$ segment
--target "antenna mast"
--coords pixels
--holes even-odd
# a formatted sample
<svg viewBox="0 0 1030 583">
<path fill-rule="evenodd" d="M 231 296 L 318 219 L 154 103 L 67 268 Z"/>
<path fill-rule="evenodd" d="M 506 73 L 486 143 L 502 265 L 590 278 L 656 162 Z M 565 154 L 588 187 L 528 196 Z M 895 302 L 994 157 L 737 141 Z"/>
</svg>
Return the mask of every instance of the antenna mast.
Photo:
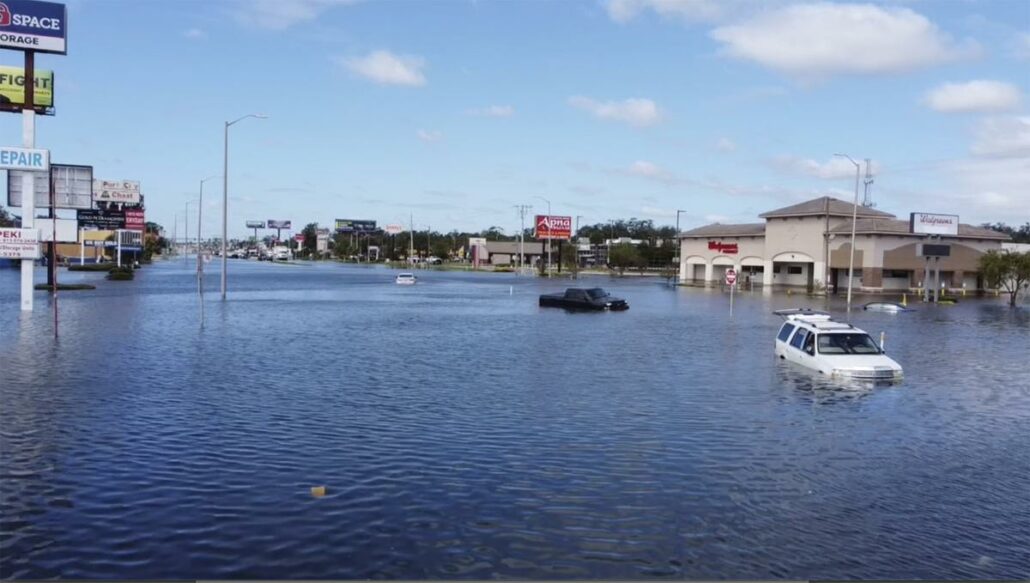
<svg viewBox="0 0 1030 583">
<path fill-rule="evenodd" d="M 875 207 L 875 204 L 871 201 L 870 186 L 874 181 L 871 171 L 871 159 L 867 158 L 865 159 L 866 173 L 864 183 L 864 193 L 863 206 L 869 208 Z"/>
</svg>

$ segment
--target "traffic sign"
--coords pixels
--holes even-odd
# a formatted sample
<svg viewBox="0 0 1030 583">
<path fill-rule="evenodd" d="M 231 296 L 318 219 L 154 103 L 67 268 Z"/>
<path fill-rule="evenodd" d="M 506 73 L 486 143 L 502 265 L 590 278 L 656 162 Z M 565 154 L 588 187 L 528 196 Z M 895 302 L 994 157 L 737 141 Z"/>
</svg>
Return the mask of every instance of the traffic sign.
<svg viewBox="0 0 1030 583">
<path fill-rule="evenodd" d="M 727 285 L 734 285 L 737 279 L 737 272 L 731 268 L 726 271 L 725 277 L 725 281 Z"/>
</svg>

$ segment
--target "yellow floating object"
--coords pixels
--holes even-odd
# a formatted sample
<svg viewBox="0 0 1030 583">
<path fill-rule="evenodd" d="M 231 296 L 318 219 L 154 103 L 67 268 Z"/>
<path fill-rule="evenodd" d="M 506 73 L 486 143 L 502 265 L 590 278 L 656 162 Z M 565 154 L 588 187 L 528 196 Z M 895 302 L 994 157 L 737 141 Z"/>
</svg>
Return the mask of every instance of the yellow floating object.
<svg viewBox="0 0 1030 583">
<path fill-rule="evenodd" d="M 311 495 L 316 498 L 323 497 L 326 493 L 326 486 L 315 486 L 311 488 Z"/>
<path fill-rule="evenodd" d="M 907 294 L 903 294 L 902 296 L 901 305 L 903 306 L 907 306 Z"/>
</svg>

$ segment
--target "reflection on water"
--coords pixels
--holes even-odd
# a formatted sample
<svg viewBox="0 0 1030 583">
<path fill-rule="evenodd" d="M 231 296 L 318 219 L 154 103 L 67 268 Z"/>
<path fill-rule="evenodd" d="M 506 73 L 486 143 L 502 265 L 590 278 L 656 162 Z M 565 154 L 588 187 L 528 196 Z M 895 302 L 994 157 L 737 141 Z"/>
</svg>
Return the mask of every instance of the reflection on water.
<svg viewBox="0 0 1030 583">
<path fill-rule="evenodd" d="M 581 314 L 537 307 L 537 296 L 566 284 L 510 275 L 425 272 L 416 286 L 396 286 L 390 270 L 327 265 L 299 266 L 232 262 L 230 302 L 218 301 L 217 273 L 209 274 L 204 329 L 191 272 L 181 264 L 160 263 L 142 271 L 134 282 L 107 282 L 92 274 L 61 274 L 66 281 L 98 279 L 97 291 L 61 295 L 61 337 L 55 344 L 44 293 L 31 316 L 17 311 L 17 270 L 0 273 L 0 577 L 184 578 L 240 577 L 261 578 L 392 577 L 1025 578 L 1030 575 L 1026 543 L 1030 538 L 1030 369 L 1030 317 L 993 301 L 969 301 L 902 314 L 856 312 L 855 323 L 875 336 L 886 330 L 888 352 L 906 368 L 900 386 L 842 388 L 773 358 L 773 339 L 780 321 L 772 309 L 824 305 L 820 299 L 740 293 L 730 319 L 727 296 L 715 291 L 670 288 L 651 279 L 589 279 L 631 302 L 629 312 Z M 309 494 L 319 484 L 328 489 L 321 499 Z"/>
</svg>

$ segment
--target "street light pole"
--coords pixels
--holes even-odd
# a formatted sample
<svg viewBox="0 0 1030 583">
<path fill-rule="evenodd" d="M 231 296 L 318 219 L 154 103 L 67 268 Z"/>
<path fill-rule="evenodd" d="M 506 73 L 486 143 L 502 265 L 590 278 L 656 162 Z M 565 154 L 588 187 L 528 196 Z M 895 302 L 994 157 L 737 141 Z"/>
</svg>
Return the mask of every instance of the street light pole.
<svg viewBox="0 0 1030 583">
<path fill-rule="evenodd" d="M 578 279 L 578 271 L 580 267 L 579 262 L 579 226 L 582 215 L 577 215 L 576 217 L 574 240 L 572 241 L 573 255 L 573 277 Z"/>
<path fill-rule="evenodd" d="M 857 204 L 859 189 L 861 165 L 846 154 L 842 154 L 836 153 L 835 156 L 847 158 L 856 167 L 855 190 L 854 198 L 850 250 L 846 307 L 847 318 L 850 322 L 850 317 L 852 301 L 852 283 L 854 268 L 855 245 L 856 237 L 857 213 Z"/>
<path fill-rule="evenodd" d="M 189 212 L 188 214 L 189 205 L 196 201 L 191 200 L 185 202 L 185 207 L 184 230 L 185 230 L 184 237 L 185 242 L 184 247 L 184 264 L 188 264 L 188 248 L 190 240 L 188 234 Z"/>
<path fill-rule="evenodd" d="M 249 114 L 231 121 L 226 121 L 224 125 L 223 179 L 223 194 L 222 227 L 221 256 L 222 261 L 221 280 L 221 296 L 222 300 L 226 300 L 227 286 L 227 228 L 228 172 L 229 127 L 247 118 L 266 119 L 268 116 L 261 114 Z"/>
<path fill-rule="evenodd" d="M 198 294 L 203 294 L 203 260 L 201 255 L 202 227 L 203 192 L 205 182 L 218 177 L 219 176 L 211 176 L 200 181 L 198 205 L 198 217 L 197 238 L 198 242 L 197 255 L 197 268 Z"/>
<path fill-rule="evenodd" d="M 677 210 L 676 213 L 676 229 L 677 239 L 680 233 L 680 215 L 686 212 L 685 210 Z"/>
<path fill-rule="evenodd" d="M 548 224 L 547 239 L 547 276 L 551 277 L 552 262 L 551 239 L 551 204 L 549 200 L 540 196 L 535 197 L 547 203 L 548 207 L 547 224 Z"/>
</svg>

